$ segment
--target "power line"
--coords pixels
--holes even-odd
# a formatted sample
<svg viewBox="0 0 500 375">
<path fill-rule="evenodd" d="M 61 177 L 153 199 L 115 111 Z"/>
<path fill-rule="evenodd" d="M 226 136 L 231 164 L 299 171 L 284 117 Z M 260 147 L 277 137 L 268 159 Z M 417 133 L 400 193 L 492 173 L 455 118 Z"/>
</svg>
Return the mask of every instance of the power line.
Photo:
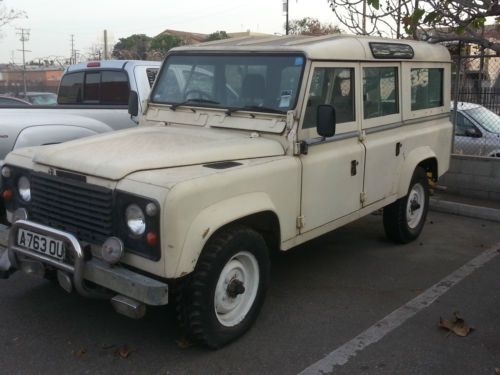
<svg viewBox="0 0 500 375">
<path fill-rule="evenodd" d="M 25 43 L 29 41 L 30 33 L 30 29 L 21 28 L 17 28 L 16 34 L 20 37 L 20 40 L 22 44 L 22 49 L 17 51 L 22 51 L 23 61 L 23 81 L 24 93 L 26 94 L 27 90 L 26 77 L 26 68 L 25 53 L 27 52 L 31 52 L 30 50 L 26 50 L 25 47 Z"/>
</svg>

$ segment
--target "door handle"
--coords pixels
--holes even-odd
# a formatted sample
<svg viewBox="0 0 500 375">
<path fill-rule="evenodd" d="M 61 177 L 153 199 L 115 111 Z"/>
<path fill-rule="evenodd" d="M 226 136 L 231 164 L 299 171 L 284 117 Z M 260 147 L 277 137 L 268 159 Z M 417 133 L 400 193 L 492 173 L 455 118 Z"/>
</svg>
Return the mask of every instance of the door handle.
<svg viewBox="0 0 500 375">
<path fill-rule="evenodd" d="M 357 160 L 352 160 L 351 163 L 351 176 L 355 176 L 357 173 L 357 167 L 359 163 Z"/>
<path fill-rule="evenodd" d="M 402 144 L 401 142 L 397 142 L 396 146 L 395 155 L 398 156 L 400 155 L 401 147 L 402 149 Z"/>
</svg>

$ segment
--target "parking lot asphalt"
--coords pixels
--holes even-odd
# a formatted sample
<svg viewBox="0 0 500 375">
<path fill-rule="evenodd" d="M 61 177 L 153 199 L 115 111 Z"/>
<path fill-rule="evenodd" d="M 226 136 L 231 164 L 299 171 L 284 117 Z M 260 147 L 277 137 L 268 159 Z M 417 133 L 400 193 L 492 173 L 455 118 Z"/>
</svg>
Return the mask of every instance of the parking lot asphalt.
<svg viewBox="0 0 500 375">
<path fill-rule="evenodd" d="M 6 374 L 74 373 L 235 374 L 297 374 L 342 346 L 461 267 L 488 250 L 500 249 L 499 223 L 430 212 L 422 235 L 416 242 L 406 245 L 396 245 L 385 239 L 380 215 L 371 215 L 273 259 L 272 282 L 264 307 L 254 327 L 242 338 L 217 352 L 190 345 L 182 340 L 176 326 L 174 309 L 170 306 L 151 309 L 143 320 L 135 321 L 115 314 L 108 301 L 87 300 L 76 295 L 69 295 L 51 282 L 16 273 L 9 280 L 0 280 L 0 370 Z M 495 368 L 500 366 L 500 256 L 492 256 L 490 260 L 452 287 L 429 306 L 421 310 L 376 342 L 363 348 L 345 364 L 333 368 L 333 374 L 495 374 Z M 466 337 L 458 337 L 438 327 L 439 317 L 450 318 L 457 311 L 475 330 Z"/>
</svg>

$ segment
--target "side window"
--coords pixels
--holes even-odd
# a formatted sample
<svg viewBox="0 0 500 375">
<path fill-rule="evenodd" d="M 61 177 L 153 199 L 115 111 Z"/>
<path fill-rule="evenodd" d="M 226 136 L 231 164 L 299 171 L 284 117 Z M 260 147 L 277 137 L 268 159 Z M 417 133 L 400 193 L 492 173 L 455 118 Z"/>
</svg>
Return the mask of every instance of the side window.
<svg viewBox="0 0 500 375">
<path fill-rule="evenodd" d="M 83 88 L 84 72 L 73 73 L 65 74 L 62 79 L 59 89 L 58 94 L 58 104 L 78 104 L 82 102 Z"/>
<path fill-rule="evenodd" d="M 304 129 L 317 127 L 317 107 L 322 104 L 332 105 L 336 111 L 336 117 L 337 123 L 351 122 L 355 120 L 354 72 L 354 68 L 315 68 L 313 75 L 303 125 Z"/>
<path fill-rule="evenodd" d="M 479 129 L 467 118 L 462 114 L 458 111 L 457 118 L 457 123 L 455 129 L 455 135 L 459 136 L 474 137 L 474 138 L 481 137 L 482 135 Z M 452 110 L 451 115 L 452 120 L 453 118 L 454 112 Z"/>
<path fill-rule="evenodd" d="M 128 105 L 129 87 L 127 74 L 123 72 L 113 71 L 103 71 L 101 74 L 100 99 L 100 103 L 106 105 Z"/>
<path fill-rule="evenodd" d="M 414 69 L 411 69 L 411 110 L 416 110 L 439 107 L 443 106 L 443 69 L 433 68 L 418 68 Z"/>
<path fill-rule="evenodd" d="M 398 75 L 398 69 L 395 67 L 373 67 L 373 68 L 363 68 L 363 95 L 364 119 L 368 119 L 388 115 L 399 113 L 399 98 Z"/>
</svg>

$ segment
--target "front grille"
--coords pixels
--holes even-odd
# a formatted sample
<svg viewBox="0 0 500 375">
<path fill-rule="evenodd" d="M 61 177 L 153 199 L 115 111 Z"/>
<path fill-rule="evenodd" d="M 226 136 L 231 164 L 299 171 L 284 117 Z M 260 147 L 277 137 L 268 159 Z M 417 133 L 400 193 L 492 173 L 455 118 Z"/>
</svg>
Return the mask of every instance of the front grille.
<svg viewBox="0 0 500 375">
<path fill-rule="evenodd" d="M 80 240 L 100 244 L 108 237 L 112 235 L 113 229 L 112 211 L 113 201 L 113 192 L 109 189 L 61 177 L 53 176 L 41 173 L 32 173 L 31 190 L 32 202 L 31 217 L 33 221 L 74 234 Z"/>
</svg>

